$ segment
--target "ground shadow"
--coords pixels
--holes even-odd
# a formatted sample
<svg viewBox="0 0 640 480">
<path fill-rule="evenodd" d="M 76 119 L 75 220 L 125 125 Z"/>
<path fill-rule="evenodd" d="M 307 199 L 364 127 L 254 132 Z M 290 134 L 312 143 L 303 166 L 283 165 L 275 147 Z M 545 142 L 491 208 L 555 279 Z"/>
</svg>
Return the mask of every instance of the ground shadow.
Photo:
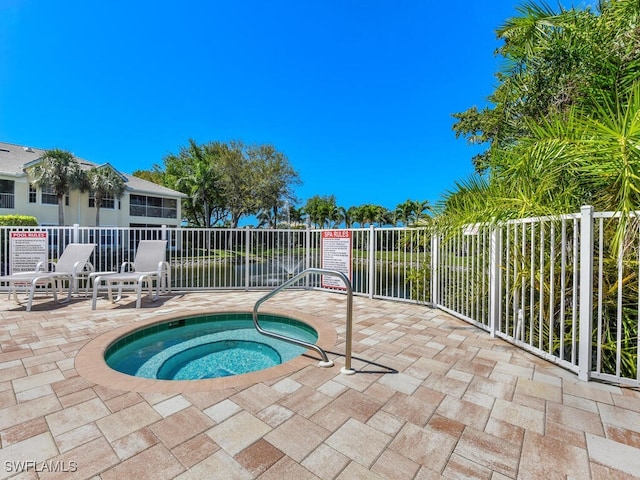
<svg viewBox="0 0 640 480">
<path fill-rule="evenodd" d="M 355 361 L 365 364 L 362 368 L 356 368 L 352 363 L 351 367 L 356 373 L 369 374 L 395 374 L 399 373 L 397 369 L 375 362 L 351 355 L 352 362 Z M 345 355 L 337 352 L 328 351 L 326 352 L 339 357 L 345 357 Z"/>
</svg>

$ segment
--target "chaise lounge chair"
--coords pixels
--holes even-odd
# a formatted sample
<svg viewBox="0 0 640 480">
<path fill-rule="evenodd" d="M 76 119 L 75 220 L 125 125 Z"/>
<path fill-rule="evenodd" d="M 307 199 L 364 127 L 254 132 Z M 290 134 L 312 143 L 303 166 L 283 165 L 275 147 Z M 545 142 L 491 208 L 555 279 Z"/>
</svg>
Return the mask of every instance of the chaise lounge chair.
<svg viewBox="0 0 640 480">
<path fill-rule="evenodd" d="M 109 300 L 113 303 L 121 299 L 123 286 L 128 285 L 135 289 L 137 295 L 136 308 L 140 308 L 141 302 L 141 295 L 144 284 L 147 285 L 149 298 L 153 301 L 157 300 L 161 290 L 170 288 L 170 272 L 165 260 L 167 242 L 163 240 L 142 240 L 138 245 L 134 262 L 123 262 L 119 273 L 95 273 L 91 275 L 93 279 L 93 294 L 92 309 L 96 310 L 97 294 L 103 282 L 106 286 Z M 118 284 L 118 296 L 114 299 L 112 293 L 113 284 Z M 152 289 L 154 281 L 156 282 L 156 293 L 152 296 Z"/>
<path fill-rule="evenodd" d="M 59 303 L 67 303 L 71 298 L 72 292 L 76 290 L 79 277 L 94 270 L 93 265 L 88 261 L 95 248 L 95 244 L 70 243 L 66 247 L 59 259 L 53 263 L 53 271 L 45 271 L 46 266 L 39 264 L 34 272 L 22 272 L 0 277 L 0 283 L 9 284 L 9 295 L 13 294 L 15 302 L 20 303 L 17 294 L 17 289 L 25 289 L 28 293 L 27 311 L 31 310 L 34 295 L 38 286 L 43 286 L 52 291 L 54 300 Z M 69 284 L 68 294 L 65 299 L 58 301 L 57 290 L 60 284 L 67 280 Z"/>
</svg>

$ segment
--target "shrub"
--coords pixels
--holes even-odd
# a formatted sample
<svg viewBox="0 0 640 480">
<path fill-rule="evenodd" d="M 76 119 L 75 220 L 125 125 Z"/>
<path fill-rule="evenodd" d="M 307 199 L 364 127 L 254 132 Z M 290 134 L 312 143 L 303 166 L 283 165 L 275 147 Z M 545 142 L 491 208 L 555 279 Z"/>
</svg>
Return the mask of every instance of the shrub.
<svg viewBox="0 0 640 480">
<path fill-rule="evenodd" d="M 36 217 L 25 215 L 0 215 L 0 226 L 38 226 L 38 222 Z"/>
</svg>

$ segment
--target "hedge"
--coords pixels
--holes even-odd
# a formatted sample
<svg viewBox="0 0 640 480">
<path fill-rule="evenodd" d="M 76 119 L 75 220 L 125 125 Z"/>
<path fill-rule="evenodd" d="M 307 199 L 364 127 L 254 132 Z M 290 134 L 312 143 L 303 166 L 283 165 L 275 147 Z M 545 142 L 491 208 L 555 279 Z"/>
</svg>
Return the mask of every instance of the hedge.
<svg viewBox="0 0 640 480">
<path fill-rule="evenodd" d="M 37 217 L 25 215 L 0 215 L 0 226 L 38 226 L 38 222 L 36 218 Z"/>
</svg>

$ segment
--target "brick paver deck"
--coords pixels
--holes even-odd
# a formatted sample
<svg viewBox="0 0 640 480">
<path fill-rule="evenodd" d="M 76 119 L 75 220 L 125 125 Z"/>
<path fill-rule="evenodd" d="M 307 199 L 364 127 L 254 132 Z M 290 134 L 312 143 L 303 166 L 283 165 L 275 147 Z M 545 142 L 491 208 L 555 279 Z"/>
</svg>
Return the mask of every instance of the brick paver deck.
<svg viewBox="0 0 640 480">
<path fill-rule="evenodd" d="M 1 297 L 0 308 L 0 478 L 117 479 L 402 479 L 467 478 L 490 479 L 615 479 L 640 478 L 640 391 L 592 382 L 580 382 L 574 375 L 441 312 L 418 305 L 361 298 L 354 298 L 354 376 L 339 373 L 344 364 L 345 296 L 328 293 L 289 291 L 264 304 L 264 311 L 302 312 L 328 324 L 323 335 L 335 367 L 319 369 L 316 359 L 303 357 L 283 371 L 267 371 L 247 379 L 201 381 L 197 386 L 173 382 L 151 385 L 104 373 L 99 343 L 117 330 L 162 318 L 214 311 L 250 310 L 261 292 L 230 292 L 175 294 L 136 310 L 131 296 L 120 306 L 99 299 L 98 310 L 90 311 L 90 300 L 79 298 L 62 307 L 40 296 L 31 313 Z"/>
</svg>

